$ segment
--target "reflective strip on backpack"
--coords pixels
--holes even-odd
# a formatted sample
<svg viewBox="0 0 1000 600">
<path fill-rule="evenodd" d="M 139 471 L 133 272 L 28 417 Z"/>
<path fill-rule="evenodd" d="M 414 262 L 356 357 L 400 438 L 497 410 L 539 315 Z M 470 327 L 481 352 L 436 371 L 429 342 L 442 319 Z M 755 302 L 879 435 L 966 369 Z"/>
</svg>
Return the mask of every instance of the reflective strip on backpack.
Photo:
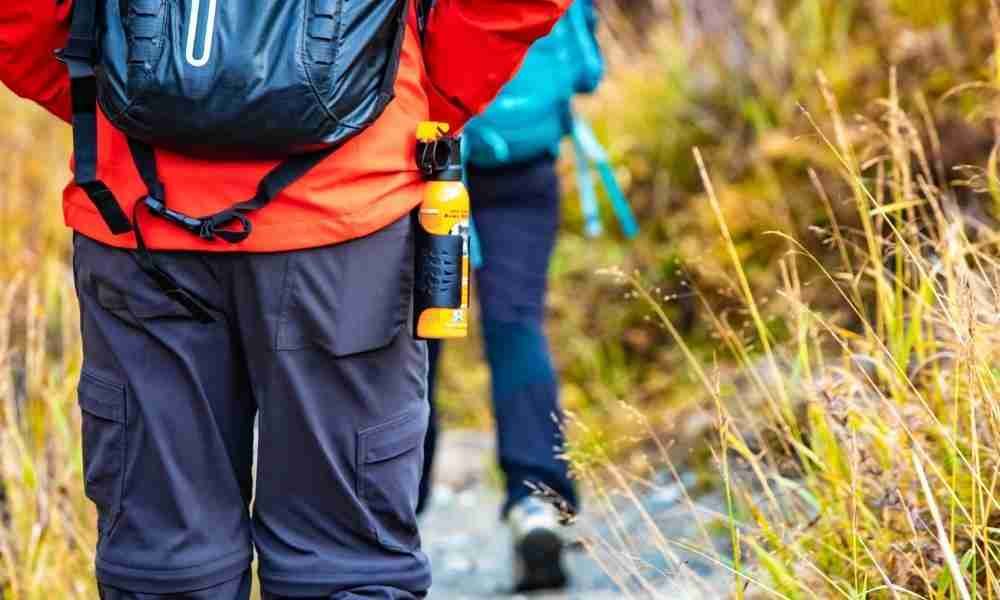
<svg viewBox="0 0 1000 600">
<path fill-rule="evenodd" d="M 195 57 L 195 51 L 200 23 L 200 17 L 201 0 L 192 0 L 191 13 L 189 20 L 186 50 L 186 61 L 192 66 L 198 68 L 203 67 L 209 62 L 212 53 L 217 11 L 217 0 L 209 0 L 206 28 L 201 57 Z"/>
</svg>

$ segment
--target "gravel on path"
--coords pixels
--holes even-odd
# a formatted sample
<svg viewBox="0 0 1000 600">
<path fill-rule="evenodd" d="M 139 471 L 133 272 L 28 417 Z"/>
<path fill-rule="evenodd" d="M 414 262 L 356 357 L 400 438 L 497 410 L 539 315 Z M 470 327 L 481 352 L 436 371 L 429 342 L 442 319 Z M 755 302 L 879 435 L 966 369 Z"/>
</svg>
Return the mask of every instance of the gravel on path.
<svg viewBox="0 0 1000 600">
<path fill-rule="evenodd" d="M 502 500 L 500 490 L 490 476 L 493 457 L 492 435 L 471 431 L 451 431 L 441 438 L 433 498 L 421 522 L 423 542 L 434 568 L 434 585 L 429 596 L 430 600 L 466 600 L 528 598 L 511 594 L 511 544 L 508 528 L 499 522 L 498 511 Z M 571 586 L 563 592 L 533 594 L 529 600 L 621 600 L 627 598 L 645 598 L 679 600 L 720 600 L 726 598 L 733 581 L 726 570 L 714 560 L 670 548 L 675 557 L 668 558 L 655 548 L 646 514 L 653 519 L 665 539 L 693 539 L 697 534 L 696 521 L 684 499 L 679 483 L 666 483 L 641 497 L 647 514 L 624 503 L 614 516 L 586 514 L 568 531 L 571 539 L 613 539 L 615 532 L 626 532 L 632 546 L 627 554 L 617 550 L 606 556 L 605 564 L 616 561 L 615 578 L 610 578 L 581 542 L 567 549 L 566 560 L 572 579 Z M 722 498 L 710 493 L 697 499 L 697 510 L 704 522 L 722 511 Z M 720 550 L 724 545 L 724 540 L 718 538 L 711 541 Z M 647 583 L 640 585 L 635 574 L 640 572 Z"/>
</svg>

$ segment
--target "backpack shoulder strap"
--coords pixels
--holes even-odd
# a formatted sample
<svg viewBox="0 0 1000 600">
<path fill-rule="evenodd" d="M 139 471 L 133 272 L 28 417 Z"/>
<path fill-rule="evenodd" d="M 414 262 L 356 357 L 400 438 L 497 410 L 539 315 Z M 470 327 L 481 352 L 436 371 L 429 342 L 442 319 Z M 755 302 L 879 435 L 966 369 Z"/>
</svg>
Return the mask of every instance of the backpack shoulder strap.
<svg viewBox="0 0 1000 600">
<path fill-rule="evenodd" d="M 57 58 L 68 66 L 71 85 L 73 139 L 75 166 L 74 180 L 77 185 L 82 188 L 95 206 L 111 231 L 117 235 L 131 231 L 130 222 L 110 189 L 97 176 L 97 86 L 95 68 L 98 57 L 98 34 L 99 0 L 76 0 L 73 7 L 70 34 L 66 46 L 57 52 Z"/>
<path fill-rule="evenodd" d="M 201 300 L 180 286 L 172 276 L 161 268 L 146 248 L 139 227 L 134 228 L 109 187 L 97 177 L 97 85 L 95 69 L 98 60 L 99 0 L 75 0 L 67 46 L 57 52 L 57 58 L 66 64 L 69 72 L 71 87 L 74 162 L 74 181 L 88 196 L 113 234 L 119 235 L 134 231 L 139 250 L 136 255 L 142 270 L 154 280 L 168 296 L 188 309 L 195 318 L 202 322 L 212 322 L 214 318 Z M 150 178 L 143 172 L 143 177 L 151 188 L 162 193 L 162 187 L 154 173 Z"/>
<path fill-rule="evenodd" d="M 605 74 L 605 64 L 596 35 L 596 14 L 592 2 L 581 0 L 577 0 L 569 9 L 566 16 L 572 35 L 572 43 L 578 52 L 576 59 L 581 62 L 576 67 L 578 71 L 577 79 L 574 83 L 577 93 L 593 93 L 599 85 Z"/>
<path fill-rule="evenodd" d="M 416 4 L 418 28 L 421 40 L 424 38 L 429 21 L 430 13 L 436 0 L 415 0 Z"/>
</svg>

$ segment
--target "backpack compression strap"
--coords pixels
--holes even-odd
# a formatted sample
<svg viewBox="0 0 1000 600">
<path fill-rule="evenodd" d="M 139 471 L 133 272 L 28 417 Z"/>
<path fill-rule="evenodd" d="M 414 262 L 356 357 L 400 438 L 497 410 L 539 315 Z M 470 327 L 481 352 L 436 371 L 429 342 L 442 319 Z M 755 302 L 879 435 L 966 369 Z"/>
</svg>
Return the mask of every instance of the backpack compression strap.
<svg viewBox="0 0 1000 600">
<path fill-rule="evenodd" d="M 148 195 L 141 201 L 151 213 L 189 231 L 205 240 L 221 239 L 233 245 L 243 241 L 252 233 L 252 223 L 246 215 L 264 207 L 285 189 L 303 177 L 311 170 L 335 152 L 341 145 L 336 145 L 314 152 L 294 156 L 278 164 L 258 185 L 255 195 L 246 201 L 238 203 L 219 213 L 202 217 L 193 217 L 168 208 L 166 204 L 163 186 L 158 177 L 154 150 L 148 144 L 129 138 L 129 147 L 138 171 L 148 189 Z M 235 223 L 240 229 L 226 228 Z"/>
<path fill-rule="evenodd" d="M 116 235 L 127 233 L 132 229 L 127 216 L 106 184 L 97 178 L 97 90 L 95 67 L 97 60 L 97 44 L 98 0 L 75 0 L 72 17 L 70 35 L 66 46 L 57 52 L 57 57 L 68 66 L 71 84 L 72 116 L 75 165 L 75 183 L 82 188 L 95 206 L 111 231 Z"/>
</svg>

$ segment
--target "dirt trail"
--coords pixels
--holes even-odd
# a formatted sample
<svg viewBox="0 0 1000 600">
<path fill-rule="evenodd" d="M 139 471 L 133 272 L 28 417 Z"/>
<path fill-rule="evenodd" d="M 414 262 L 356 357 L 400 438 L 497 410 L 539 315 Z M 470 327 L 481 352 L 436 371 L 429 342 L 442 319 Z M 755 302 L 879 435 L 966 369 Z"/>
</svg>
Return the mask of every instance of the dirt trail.
<svg viewBox="0 0 1000 600">
<path fill-rule="evenodd" d="M 497 521 L 501 495 L 489 474 L 493 448 L 491 435 L 477 432 L 447 432 L 442 439 L 433 501 L 422 521 L 424 546 L 434 565 L 434 586 L 430 595 L 431 600 L 511 599 L 510 542 L 507 529 Z M 730 580 L 723 568 L 694 555 L 681 556 L 678 563 L 669 564 L 658 551 L 644 552 L 639 548 L 634 562 L 643 564 L 644 577 L 653 582 L 642 591 L 634 578 L 618 575 L 630 589 L 625 595 L 581 546 L 566 553 L 573 585 L 563 593 L 532 595 L 531 600 L 621 600 L 625 598 L 668 598 L 672 600 L 713 600 L 724 597 Z M 694 520 L 677 484 L 666 484 L 641 499 L 666 539 L 690 539 L 694 533 Z M 650 538 L 648 525 L 638 510 L 624 508 L 615 518 L 640 541 Z M 609 532 L 608 526 L 594 515 L 585 516 L 575 535 Z M 719 510 L 721 500 L 716 495 L 698 498 L 699 509 L 709 513 Z"/>
</svg>

